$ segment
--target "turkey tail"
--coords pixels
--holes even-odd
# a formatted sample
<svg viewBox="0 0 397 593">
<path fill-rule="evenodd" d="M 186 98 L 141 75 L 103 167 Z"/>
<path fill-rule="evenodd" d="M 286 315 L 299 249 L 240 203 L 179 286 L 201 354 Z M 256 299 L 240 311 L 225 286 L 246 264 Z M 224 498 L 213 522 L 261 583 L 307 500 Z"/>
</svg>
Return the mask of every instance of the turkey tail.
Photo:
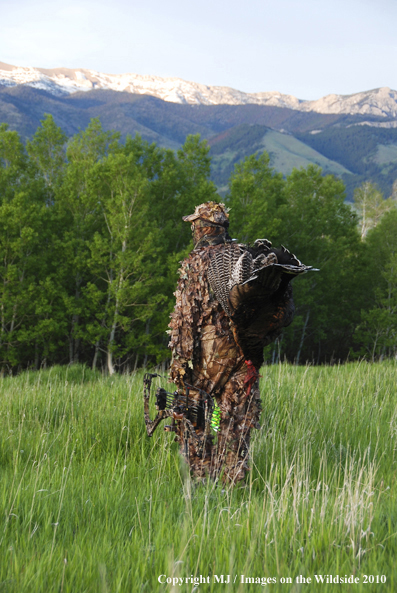
<svg viewBox="0 0 397 593">
<path fill-rule="evenodd" d="M 207 270 L 209 284 L 215 296 L 227 314 L 231 316 L 241 303 L 249 298 L 260 294 L 264 297 L 274 294 L 279 288 L 283 277 L 288 283 L 292 276 L 300 275 L 314 269 L 301 263 L 296 257 L 284 247 L 280 249 L 271 249 L 271 243 L 264 239 L 256 241 L 252 247 L 235 243 L 230 243 L 213 250 L 211 254 L 211 261 Z"/>
<path fill-rule="evenodd" d="M 210 286 L 216 298 L 220 303 L 227 314 L 230 315 L 230 311 L 228 307 L 228 302 L 231 278 L 235 277 L 237 279 L 242 277 L 245 260 L 240 259 L 247 252 L 240 248 L 239 244 L 233 243 L 220 246 L 220 249 L 215 248 L 211 250 L 211 260 L 207 271 L 207 275 Z"/>
</svg>

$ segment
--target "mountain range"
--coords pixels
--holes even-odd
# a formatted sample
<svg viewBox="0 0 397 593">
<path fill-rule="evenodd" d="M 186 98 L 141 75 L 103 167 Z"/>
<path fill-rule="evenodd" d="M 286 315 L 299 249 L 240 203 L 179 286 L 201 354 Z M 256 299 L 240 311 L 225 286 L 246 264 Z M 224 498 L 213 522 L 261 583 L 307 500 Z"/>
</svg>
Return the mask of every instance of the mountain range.
<svg viewBox="0 0 397 593">
<path fill-rule="evenodd" d="M 345 181 L 348 198 L 362 181 L 373 180 L 388 196 L 397 177 L 397 92 L 385 87 L 349 95 L 329 95 L 312 102 L 276 92 L 246 93 L 230 88 L 208 86 L 175 78 L 164 78 L 131 74 L 104 74 L 92 70 L 59 68 L 49 69 L 13 66 L 0 62 L 0 122 L 5 122 L 25 139 L 34 133 L 45 113 L 50 113 L 69 136 L 86 127 L 92 117 L 99 117 L 104 128 L 118 130 L 122 135 L 139 133 L 147 140 L 175 150 L 183 143 L 187 134 L 198 133 L 210 143 L 212 160 L 212 177 L 223 194 L 227 189 L 227 180 L 236 163 L 249 154 L 266 151 L 270 154 L 272 166 L 286 175 L 294 168 L 314 163 L 322 167 L 324 172 L 338 175 Z"/>
</svg>

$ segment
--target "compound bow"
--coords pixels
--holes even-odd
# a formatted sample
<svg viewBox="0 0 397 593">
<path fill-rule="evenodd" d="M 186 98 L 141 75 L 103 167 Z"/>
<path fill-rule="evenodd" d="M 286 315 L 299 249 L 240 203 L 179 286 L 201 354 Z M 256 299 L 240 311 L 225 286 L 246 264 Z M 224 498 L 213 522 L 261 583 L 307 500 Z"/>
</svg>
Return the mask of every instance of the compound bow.
<svg viewBox="0 0 397 593">
<path fill-rule="evenodd" d="M 184 382 L 185 392 L 181 393 L 177 390 L 171 393 L 159 386 L 155 395 L 157 413 L 155 418 L 151 421 L 149 411 L 150 391 L 153 378 L 162 376 L 156 373 L 146 373 L 143 380 L 144 386 L 144 415 L 147 433 L 150 438 L 159 424 L 163 419 L 172 418 L 172 424 L 165 426 L 164 430 L 170 432 L 177 432 L 179 423 L 183 428 L 184 448 L 186 457 L 188 454 L 188 441 L 192 439 L 198 456 L 201 457 L 205 448 L 205 442 L 210 436 L 211 427 L 217 430 L 212 420 L 217 418 L 216 402 L 208 393 Z M 188 395 L 192 388 L 199 395 L 199 399 L 194 399 Z"/>
</svg>

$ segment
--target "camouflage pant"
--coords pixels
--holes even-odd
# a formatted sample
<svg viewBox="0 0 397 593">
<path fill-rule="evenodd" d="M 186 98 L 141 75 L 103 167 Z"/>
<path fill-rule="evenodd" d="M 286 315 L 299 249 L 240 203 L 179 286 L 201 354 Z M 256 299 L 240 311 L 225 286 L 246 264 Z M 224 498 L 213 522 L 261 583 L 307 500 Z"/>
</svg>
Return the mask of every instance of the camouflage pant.
<svg viewBox="0 0 397 593">
<path fill-rule="evenodd" d="M 244 385 L 245 369 L 239 374 L 233 376 L 223 387 L 221 397 L 216 399 L 221 412 L 220 426 L 216 437 L 209 435 L 206 440 L 201 455 L 197 454 L 197 449 L 192 439 L 188 440 L 180 424 L 177 430 L 177 437 L 181 445 L 181 453 L 185 458 L 194 476 L 198 478 L 210 477 L 214 479 L 221 477 L 224 482 L 231 483 L 243 480 L 249 467 L 248 461 L 250 438 L 252 428 L 259 428 L 259 420 L 261 409 L 261 404 L 258 380 L 252 386 L 248 396 L 247 389 Z M 203 435 L 203 430 L 199 428 L 198 433 L 201 438 Z"/>
</svg>

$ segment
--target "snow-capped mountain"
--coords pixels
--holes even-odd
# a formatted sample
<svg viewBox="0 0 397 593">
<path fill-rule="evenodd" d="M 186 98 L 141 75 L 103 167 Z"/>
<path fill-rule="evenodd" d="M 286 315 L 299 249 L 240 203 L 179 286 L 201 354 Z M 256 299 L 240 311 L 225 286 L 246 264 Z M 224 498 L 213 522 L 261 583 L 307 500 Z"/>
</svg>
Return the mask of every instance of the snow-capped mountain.
<svg viewBox="0 0 397 593">
<path fill-rule="evenodd" d="M 60 96 L 82 91 L 97 89 L 106 89 L 141 94 L 147 94 L 169 102 L 208 105 L 228 104 L 233 105 L 254 104 L 288 108 L 301 111 L 328 114 L 355 114 L 390 117 L 397 117 L 397 92 L 386 87 L 349 95 L 329 95 L 314 101 L 300 100 L 293 96 L 275 92 L 246 93 L 227 87 L 209 86 L 176 78 L 164 78 L 147 75 L 127 74 L 105 74 L 92 70 L 59 68 L 49 69 L 13 66 L 0 62 L 0 86 L 26 85 L 45 90 L 53 95 Z"/>
</svg>

